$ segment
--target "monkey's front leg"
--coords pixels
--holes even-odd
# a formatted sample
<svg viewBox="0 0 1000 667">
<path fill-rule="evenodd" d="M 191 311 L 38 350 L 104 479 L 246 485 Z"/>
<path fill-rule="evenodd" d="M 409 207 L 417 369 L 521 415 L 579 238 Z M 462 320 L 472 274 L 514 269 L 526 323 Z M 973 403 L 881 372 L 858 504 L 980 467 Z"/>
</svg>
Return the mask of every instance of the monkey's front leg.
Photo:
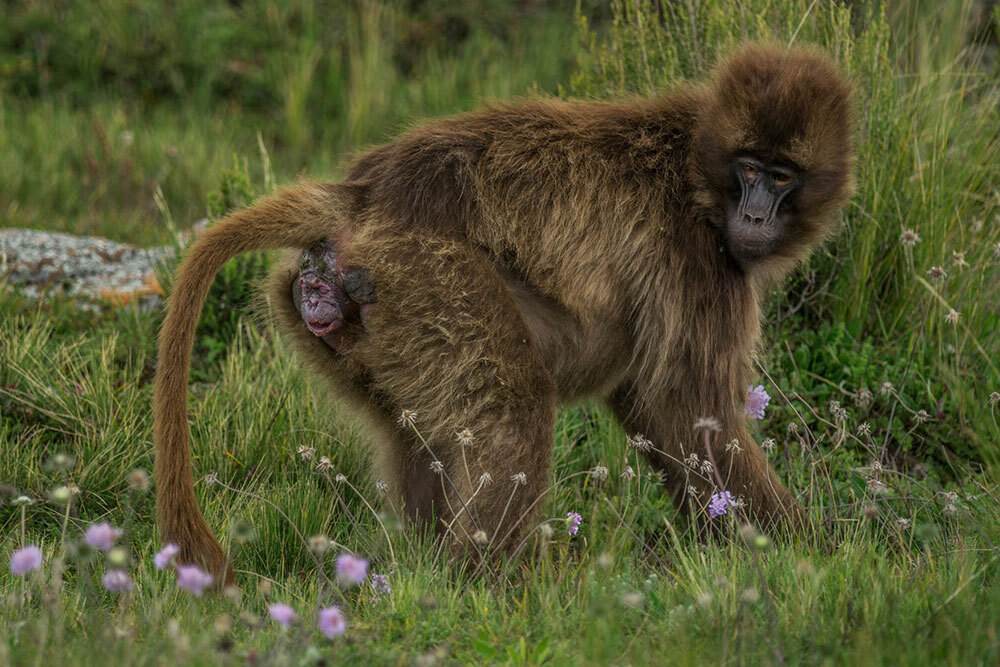
<svg viewBox="0 0 1000 667">
<path fill-rule="evenodd" d="M 666 393 L 658 403 L 663 409 L 651 409 L 649 402 L 640 400 L 641 393 L 631 386 L 620 387 L 612 395 L 611 404 L 624 428 L 631 433 L 643 433 L 659 451 L 646 451 L 645 455 L 666 477 L 665 482 L 675 502 L 681 505 L 694 504 L 699 514 L 706 510 L 710 497 L 725 490 L 745 501 L 747 516 L 762 527 L 769 528 L 780 526 L 796 528 L 801 520 L 801 507 L 777 477 L 760 448 L 750 435 L 742 411 L 726 399 L 723 392 L 711 392 L 709 382 L 692 382 L 684 392 Z M 703 431 L 695 430 L 700 417 L 713 417 L 706 449 Z M 688 466 L 689 457 L 702 462 L 697 468 Z"/>
<path fill-rule="evenodd" d="M 366 308 L 376 301 L 376 288 L 367 270 L 342 267 L 333 244 L 327 241 L 323 241 L 303 250 L 298 279 L 292 286 L 292 297 L 303 321 L 311 333 L 321 338 L 334 350 L 341 351 L 347 342 L 343 329 L 345 324 L 352 321 L 363 322 Z"/>
</svg>

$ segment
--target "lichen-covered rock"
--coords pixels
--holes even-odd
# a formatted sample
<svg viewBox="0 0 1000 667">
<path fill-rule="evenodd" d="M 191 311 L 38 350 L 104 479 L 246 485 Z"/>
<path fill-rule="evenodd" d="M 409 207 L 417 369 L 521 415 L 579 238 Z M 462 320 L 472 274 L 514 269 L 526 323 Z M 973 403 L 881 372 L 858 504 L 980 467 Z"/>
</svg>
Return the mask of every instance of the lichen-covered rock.
<svg viewBox="0 0 1000 667">
<path fill-rule="evenodd" d="M 158 262 L 173 255 L 175 250 L 169 246 L 145 249 L 96 237 L 83 237 L 62 233 L 20 229 L 0 229 L 0 278 L 27 296 L 40 299 L 55 293 L 82 298 L 82 303 L 100 301 L 116 304 L 137 301 L 144 307 L 160 306 L 162 290 L 155 277 L 154 268 Z"/>
</svg>

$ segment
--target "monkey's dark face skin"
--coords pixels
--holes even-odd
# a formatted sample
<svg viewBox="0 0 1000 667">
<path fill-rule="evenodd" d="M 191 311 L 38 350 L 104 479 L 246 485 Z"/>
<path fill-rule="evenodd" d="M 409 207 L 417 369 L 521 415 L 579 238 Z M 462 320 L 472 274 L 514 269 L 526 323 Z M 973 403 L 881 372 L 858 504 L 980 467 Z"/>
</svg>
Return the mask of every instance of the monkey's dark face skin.
<svg viewBox="0 0 1000 667">
<path fill-rule="evenodd" d="M 345 348 L 345 339 L 341 331 L 347 321 L 363 320 L 365 309 L 376 301 L 376 292 L 374 283 L 366 270 L 345 268 L 340 264 L 334 244 L 324 241 L 303 250 L 298 278 L 292 286 L 292 297 L 305 325 L 312 334 L 323 339 L 334 350 Z"/>
<path fill-rule="evenodd" d="M 788 232 L 791 225 L 790 206 L 794 193 L 800 184 L 799 172 L 792 168 L 762 161 L 750 156 L 733 158 L 731 165 L 732 179 L 725 231 L 726 242 L 731 255 L 744 267 L 767 257 L 777 249 Z"/>
<path fill-rule="evenodd" d="M 305 324 L 314 335 L 323 336 L 342 326 L 348 306 L 348 298 L 344 290 L 334 250 L 329 243 L 322 242 L 304 251 L 297 285 L 293 287 L 293 297 Z"/>
</svg>

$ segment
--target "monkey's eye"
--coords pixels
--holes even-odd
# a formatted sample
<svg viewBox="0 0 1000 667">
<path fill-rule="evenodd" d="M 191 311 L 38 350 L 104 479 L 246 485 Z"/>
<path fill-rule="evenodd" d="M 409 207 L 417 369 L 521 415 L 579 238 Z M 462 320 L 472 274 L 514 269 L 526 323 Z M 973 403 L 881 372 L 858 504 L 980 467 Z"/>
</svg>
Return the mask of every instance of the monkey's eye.
<svg viewBox="0 0 1000 667">
<path fill-rule="evenodd" d="M 747 180 L 752 181 L 757 177 L 758 173 L 756 169 L 752 165 L 748 164 L 743 164 L 743 171 L 745 176 Z"/>
<path fill-rule="evenodd" d="M 774 176 L 774 183 L 779 187 L 785 187 L 791 183 L 791 177 L 785 174 L 777 173 Z"/>
</svg>

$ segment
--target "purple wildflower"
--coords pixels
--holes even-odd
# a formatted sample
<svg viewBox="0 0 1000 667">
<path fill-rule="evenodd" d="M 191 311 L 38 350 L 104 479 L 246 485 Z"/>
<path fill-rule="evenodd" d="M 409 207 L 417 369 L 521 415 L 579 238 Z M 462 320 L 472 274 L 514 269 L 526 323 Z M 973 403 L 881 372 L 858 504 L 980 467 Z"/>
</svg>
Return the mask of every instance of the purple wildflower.
<svg viewBox="0 0 1000 667">
<path fill-rule="evenodd" d="M 764 418 L 765 410 L 770 400 L 770 397 L 761 384 L 756 387 L 752 386 L 748 387 L 748 391 L 745 408 L 746 415 L 759 420 Z"/>
<path fill-rule="evenodd" d="M 192 565 L 186 565 L 184 566 L 179 566 L 176 571 L 176 582 L 178 587 L 188 591 L 197 596 L 201 596 L 204 589 L 213 583 L 213 577 L 196 566 Z"/>
<path fill-rule="evenodd" d="M 167 543 L 160 551 L 155 554 L 153 558 L 156 569 L 161 570 L 165 569 L 170 563 L 172 559 L 180 553 L 180 547 L 174 543 Z"/>
<path fill-rule="evenodd" d="M 337 636 L 344 634 L 346 630 L 346 621 L 344 615 L 337 606 L 320 609 L 317 625 L 326 637 L 332 639 Z"/>
<path fill-rule="evenodd" d="M 571 511 L 567 513 L 567 520 L 568 524 L 567 531 L 568 535 L 573 536 L 577 534 L 583 519 L 579 513 Z"/>
<path fill-rule="evenodd" d="M 373 574 L 371 577 L 371 586 L 374 591 L 379 594 L 388 595 L 391 593 L 391 588 L 386 574 Z"/>
<path fill-rule="evenodd" d="M 268 610 L 272 619 L 286 628 L 290 627 L 297 619 L 297 615 L 293 608 L 288 605 L 280 603 L 269 605 Z"/>
<path fill-rule="evenodd" d="M 368 560 L 345 553 L 337 557 L 336 564 L 336 570 L 338 579 L 342 584 L 351 585 L 360 585 L 367 578 Z"/>
<path fill-rule="evenodd" d="M 99 524 L 94 524 L 89 527 L 85 534 L 85 541 L 93 548 L 105 551 L 110 550 L 114 545 L 115 540 L 119 538 L 122 534 L 121 530 L 114 527 L 108 522 L 103 522 Z"/>
<path fill-rule="evenodd" d="M 133 590 L 133 583 L 129 575 L 126 571 L 118 569 L 113 569 L 106 572 L 102 579 L 102 584 L 108 591 L 115 592 L 127 592 Z"/>
<path fill-rule="evenodd" d="M 724 491 L 712 495 L 709 504 L 709 514 L 712 518 L 726 514 L 728 507 L 732 506 L 733 502 L 732 496 L 729 491 Z"/>
<path fill-rule="evenodd" d="M 43 560 L 42 552 L 36 545 L 29 545 L 21 549 L 14 551 L 11 556 L 10 563 L 10 568 L 13 574 L 18 575 L 24 575 L 41 567 Z"/>
</svg>

